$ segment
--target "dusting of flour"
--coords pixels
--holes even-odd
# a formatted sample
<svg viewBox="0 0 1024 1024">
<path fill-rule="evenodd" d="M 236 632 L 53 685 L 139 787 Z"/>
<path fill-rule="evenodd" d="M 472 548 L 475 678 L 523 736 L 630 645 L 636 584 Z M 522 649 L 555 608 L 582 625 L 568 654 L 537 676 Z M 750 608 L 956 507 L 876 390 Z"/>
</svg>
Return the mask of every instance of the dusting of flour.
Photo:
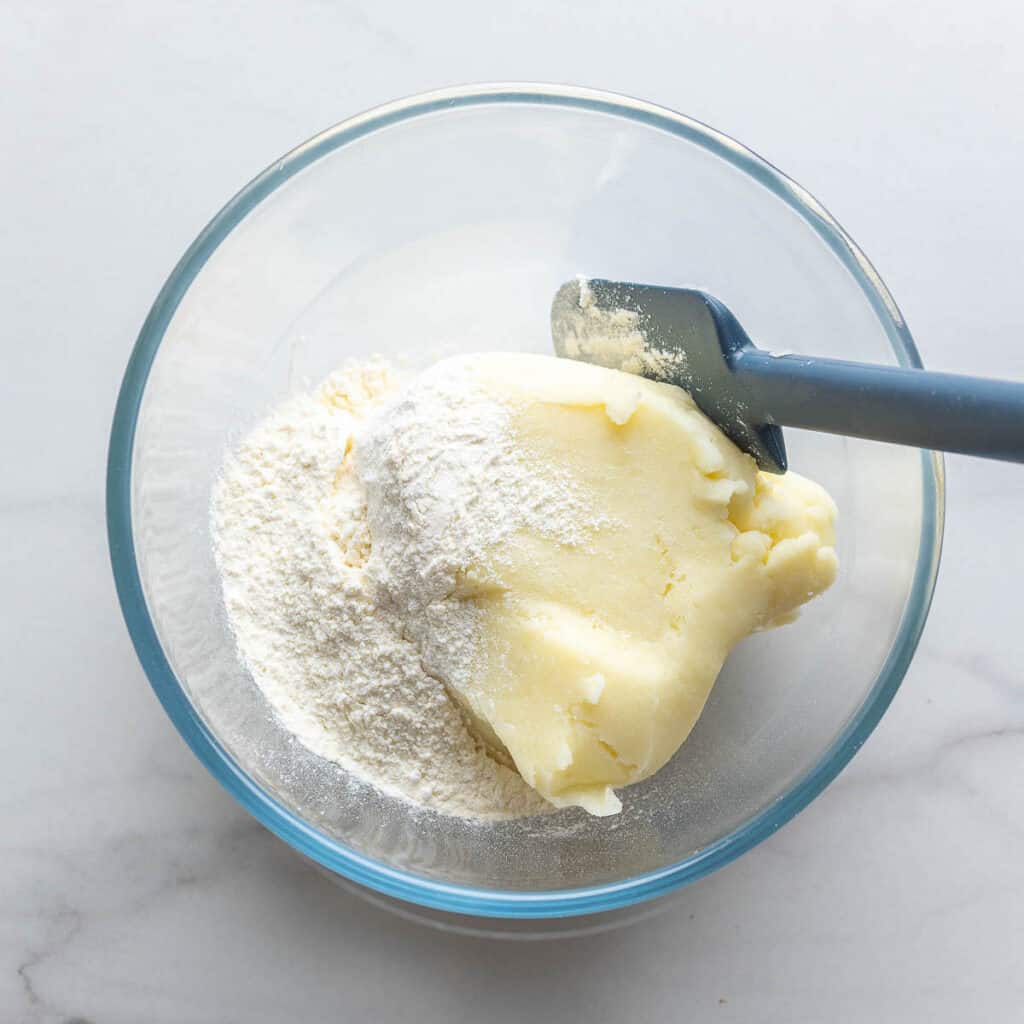
<svg viewBox="0 0 1024 1024">
<path fill-rule="evenodd" d="M 540 465 L 514 443 L 511 406 L 493 397 L 478 378 L 472 356 L 445 359 L 420 376 L 366 425 L 355 450 L 357 471 L 366 488 L 369 526 L 374 546 L 366 569 L 380 601 L 397 610 L 407 635 L 415 640 L 425 667 L 456 690 L 467 691 L 479 666 L 477 660 L 478 618 L 474 604 L 462 598 L 465 571 L 495 557 L 503 541 L 521 529 L 571 545 L 583 544 L 588 530 L 596 523 L 567 474 L 551 464 Z"/>
<path fill-rule="evenodd" d="M 458 575 L 490 546 L 524 525 L 558 530 L 567 542 L 576 542 L 581 513 L 566 482 L 534 472 L 516 452 L 509 428 L 510 410 L 477 385 L 468 364 L 448 360 L 401 391 L 386 364 L 356 365 L 331 375 L 314 393 L 290 399 L 255 429 L 227 459 L 213 496 L 211 523 L 226 608 L 242 661 L 285 726 L 312 752 L 339 764 L 384 791 L 446 814 L 484 818 L 524 816 L 551 809 L 514 771 L 490 756 L 443 685 L 473 671 L 476 637 L 472 604 L 456 596 Z"/>
<path fill-rule="evenodd" d="M 686 365 L 686 356 L 680 349 L 668 350 L 657 348 L 649 342 L 639 313 L 625 308 L 604 308 L 598 305 L 589 281 L 579 276 L 577 301 L 561 313 L 560 331 L 566 356 L 658 380 L 672 381 L 675 374 Z"/>
</svg>

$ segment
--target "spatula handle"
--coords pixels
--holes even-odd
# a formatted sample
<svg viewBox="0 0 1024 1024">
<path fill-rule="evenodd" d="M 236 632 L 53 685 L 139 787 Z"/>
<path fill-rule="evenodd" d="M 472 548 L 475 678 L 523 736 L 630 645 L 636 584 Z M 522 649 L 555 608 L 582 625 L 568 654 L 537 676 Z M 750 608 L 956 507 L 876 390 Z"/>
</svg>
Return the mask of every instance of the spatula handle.
<svg viewBox="0 0 1024 1024">
<path fill-rule="evenodd" d="M 751 412 L 764 422 L 1024 463 L 1024 383 L 1020 383 L 902 368 L 793 355 L 775 356 L 761 349 L 747 348 L 732 355 L 731 362 L 737 381 L 750 396 Z"/>
</svg>

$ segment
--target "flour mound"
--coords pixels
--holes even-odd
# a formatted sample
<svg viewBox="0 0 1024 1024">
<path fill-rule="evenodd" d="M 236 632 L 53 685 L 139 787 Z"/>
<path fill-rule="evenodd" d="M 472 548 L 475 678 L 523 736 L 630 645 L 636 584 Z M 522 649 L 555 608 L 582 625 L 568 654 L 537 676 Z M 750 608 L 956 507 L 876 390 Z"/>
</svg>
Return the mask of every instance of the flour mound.
<svg viewBox="0 0 1024 1024">
<path fill-rule="evenodd" d="M 487 544 L 507 528 L 500 511 L 511 499 L 526 509 L 544 500 L 543 494 L 524 495 L 522 473 L 514 466 L 506 416 L 494 401 L 462 406 L 457 428 L 442 403 L 466 400 L 465 380 L 439 380 L 418 392 L 400 393 L 387 365 L 370 363 L 336 372 L 312 394 L 290 399 L 253 431 L 227 459 L 212 499 L 211 524 L 226 609 L 241 659 L 285 727 L 315 754 L 340 765 L 385 792 L 450 815 L 487 818 L 524 816 L 550 809 L 514 771 L 490 756 L 439 679 L 424 667 L 440 644 L 462 643 L 461 666 L 472 666 L 472 609 L 447 597 L 452 572 L 473 544 Z M 494 470 L 514 489 L 482 497 L 478 485 L 494 478 Z M 409 628 L 413 609 L 422 612 L 419 629 Z M 457 535 L 467 544 L 460 554 L 450 548 Z M 449 510 L 441 516 L 438 495 Z"/>
</svg>

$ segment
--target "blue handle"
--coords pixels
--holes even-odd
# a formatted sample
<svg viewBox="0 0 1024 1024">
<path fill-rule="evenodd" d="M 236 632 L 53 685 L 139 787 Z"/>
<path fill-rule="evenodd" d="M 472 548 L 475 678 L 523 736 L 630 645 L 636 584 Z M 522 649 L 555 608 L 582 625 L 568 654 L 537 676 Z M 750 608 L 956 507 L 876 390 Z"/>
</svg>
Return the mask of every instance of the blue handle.
<svg viewBox="0 0 1024 1024">
<path fill-rule="evenodd" d="M 727 357 L 739 388 L 745 395 L 750 414 L 764 422 L 1024 463 L 1024 383 L 793 355 L 777 356 L 753 347 L 743 347 Z"/>
</svg>

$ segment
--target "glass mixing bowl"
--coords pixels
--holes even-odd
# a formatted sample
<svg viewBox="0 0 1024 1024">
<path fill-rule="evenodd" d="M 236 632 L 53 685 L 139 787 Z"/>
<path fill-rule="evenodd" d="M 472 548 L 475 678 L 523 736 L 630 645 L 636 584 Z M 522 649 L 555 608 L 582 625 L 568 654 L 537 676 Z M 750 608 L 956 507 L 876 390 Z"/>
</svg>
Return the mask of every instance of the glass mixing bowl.
<svg viewBox="0 0 1024 1024">
<path fill-rule="evenodd" d="M 907 668 L 926 616 L 939 558 L 943 495 L 940 459 L 911 449 L 787 430 L 791 466 L 825 484 L 839 505 L 840 580 L 792 626 L 751 637 L 729 659 L 695 730 L 674 759 L 650 781 L 623 791 L 623 814 L 600 820 L 572 810 L 525 822 L 470 823 L 416 810 L 310 754 L 284 731 L 237 660 L 223 612 L 207 527 L 210 490 L 226 449 L 288 392 L 316 381 L 349 357 L 380 353 L 416 365 L 453 351 L 499 349 L 550 352 L 548 308 L 556 287 L 575 274 L 705 288 L 726 302 L 758 343 L 772 349 L 920 366 L 911 337 L 878 275 L 834 220 L 807 193 L 741 145 L 695 121 L 644 102 L 572 87 L 497 85 L 446 90 L 387 105 L 331 128 L 270 166 L 224 207 L 183 257 L 155 302 L 128 364 L 114 419 L 108 470 L 109 541 L 121 604 L 139 656 L 165 710 L 202 762 L 259 821 L 323 868 L 401 901 L 469 916 L 541 919 L 607 911 L 664 894 L 719 867 L 769 835 L 808 803 L 845 765 L 883 714 Z"/>
</svg>

